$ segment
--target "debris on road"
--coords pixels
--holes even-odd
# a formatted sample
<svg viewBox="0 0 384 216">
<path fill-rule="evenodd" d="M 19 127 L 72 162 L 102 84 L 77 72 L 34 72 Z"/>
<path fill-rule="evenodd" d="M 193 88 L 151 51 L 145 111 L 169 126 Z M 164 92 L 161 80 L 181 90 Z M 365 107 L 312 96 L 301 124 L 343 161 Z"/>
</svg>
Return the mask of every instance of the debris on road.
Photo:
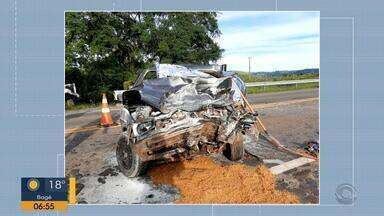
<svg viewBox="0 0 384 216">
<path fill-rule="evenodd" d="M 185 160 L 175 163 L 169 163 L 149 169 L 149 174 L 154 184 L 158 185 L 162 184 L 175 186 L 180 190 L 181 198 L 175 203 L 230 203 L 234 204 L 239 203 L 284 203 L 288 204 L 299 203 L 299 198 L 291 193 L 284 191 L 275 190 L 275 177 L 265 166 L 251 167 L 242 164 L 224 165 L 216 163 L 209 158 L 204 156 L 200 156 L 190 160 Z"/>
<path fill-rule="evenodd" d="M 319 151 L 319 145 L 318 141 L 310 141 L 306 143 L 305 150 L 309 152 L 312 155 L 316 157 L 318 157 Z"/>
<path fill-rule="evenodd" d="M 82 182 L 85 182 L 84 187 L 77 196 L 80 203 L 105 204 L 128 204 L 151 203 L 169 203 L 178 197 L 175 189 L 166 186 L 160 187 L 153 187 L 149 182 L 144 179 L 138 178 L 128 178 L 120 173 L 117 175 L 109 175 L 104 177 L 96 176 L 86 176 L 81 179 Z"/>
<path fill-rule="evenodd" d="M 77 93 L 75 83 L 70 83 L 72 84 L 65 84 L 64 87 L 65 99 L 65 103 L 66 107 L 70 107 L 74 105 L 76 101 L 80 98 L 80 95 Z"/>
<path fill-rule="evenodd" d="M 309 158 L 316 160 L 317 158 L 311 155 L 304 152 L 297 151 L 290 149 L 287 147 L 281 144 L 280 141 L 270 134 L 258 116 L 255 117 L 256 120 L 254 125 L 253 125 L 255 128 L 260 130 L 260 135 L 261 135 L 272 145 L 279 150 L 282 151 L 286 152 L 293 155 Z M 250 104 L 244 94 L 240 93 L 241 96 L 245 104 L 245 105 L 249 110 L 249 111 L 253 113 L 254 111 L 253 107 Z"/>
<path fill-rule="evenodd" d="M 118 171 L 115 150 L 120 128 L 116 127 L 69 134 L 66 138 L 66 144 L 71 146 L 70 150 L 66 151 L 65 158 L 66 175 L 76 177 L 79 183 L 78 197 L 79 203 L 98 204 L 120 204 L 147 203 L 166 203 L 179 202 L 180 194 L 175 186 L 153 185 L 150 177 L 128 178 Z M 257 111 L 272 134 L 276 134 L 277 138 L 292 149 L 303 148 L 302 144 L 310 140 L 318 140 L 319 130 L 318 125 L 318 101 L 309 101 L 283 106 L 267 107 Z M 298 196 L 301 203 L 314 204 L 319 203 L 319 193 L 318 189 L 319 181 L 318 162 L 313 162 L 275 176 L 277 190 L 288 191 Z M 276 150 L 264 140 L 259 140 L 258 144 L 254 145 L 252 139 L 244 142 L 250 143 L 248 147 L 254 148 L 251 152 L 257 155 L 268 167 L 295 159 L 295 157 Z M 99 121 L 99 112 L 75 117 L 66 121 L 66 128 L 75 128 L 83 125 L 79 123 L 89 122 L 89 125 L 97 125 Z M 214 162 L 217 156 L 221 157 L 220 163 L 235 164 L 242 163 L 254 167 L 261 163 L 253 156 L 246 154 L 240 162 L 231 162 L 219 154 L 213 154 Z M 98 178 L 105 176 L 105 184 L 98 182 Z M 114 120 L 118 119 L 118 114 L 114 113 Z M 278 159 L 282 161 L 273 161 L 269 159 Z M 228 196 L 232 196 L 231 192 Z"/>
<path fill-rule="evenodd" d="M 300 157 L 300 158 L 295 159 L 278 165 L 270 168 L 271 173 L 275 175 L 281 174 L 282 173 L 304 165 L 308 163 L 310 163 L 314 161 L 314 159 L 304 157 Z"/>
</svg>

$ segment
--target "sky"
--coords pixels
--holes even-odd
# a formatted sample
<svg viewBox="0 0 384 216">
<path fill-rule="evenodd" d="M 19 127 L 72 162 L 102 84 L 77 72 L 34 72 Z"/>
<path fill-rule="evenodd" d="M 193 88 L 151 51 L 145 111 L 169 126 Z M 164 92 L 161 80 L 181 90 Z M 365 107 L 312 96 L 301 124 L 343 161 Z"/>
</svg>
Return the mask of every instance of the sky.
<svg viewBox="0 0 384 216">
<path fill-rule="evenodd" d="M 295 70 L 309 68 L 319 68 L 320 16 L 319 12 L 279 12 L 275 11 L 267 12 L 257 12 L 249 11 L 231 12 L 227 11 L 225 12 L 219 12 L 218 18 L 219 28 L 222 34 L 216 39 L 220 46 L 225 50 L 222 57 L 217 63 L 227 64 L 227 69 L 231 70 L 248 71 L 248 57 L 251 57 L 251 72 L 286 70 Z"/>
</svg>

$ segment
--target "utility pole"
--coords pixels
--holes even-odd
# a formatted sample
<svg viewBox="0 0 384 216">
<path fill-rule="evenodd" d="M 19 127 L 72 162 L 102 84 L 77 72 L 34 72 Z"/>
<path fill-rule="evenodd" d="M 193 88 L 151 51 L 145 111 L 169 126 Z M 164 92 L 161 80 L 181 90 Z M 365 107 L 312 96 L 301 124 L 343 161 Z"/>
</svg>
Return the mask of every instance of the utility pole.
<svg viewBox="0 0 384 216">
<path fill-rule="evenodd" d="M 248 70 L 250 74 L 251 70 L 251 58 L 253 57 L 248 57 L 248 64 L 249 68 L 248 66 L 249 70 Z"/>
</svg>

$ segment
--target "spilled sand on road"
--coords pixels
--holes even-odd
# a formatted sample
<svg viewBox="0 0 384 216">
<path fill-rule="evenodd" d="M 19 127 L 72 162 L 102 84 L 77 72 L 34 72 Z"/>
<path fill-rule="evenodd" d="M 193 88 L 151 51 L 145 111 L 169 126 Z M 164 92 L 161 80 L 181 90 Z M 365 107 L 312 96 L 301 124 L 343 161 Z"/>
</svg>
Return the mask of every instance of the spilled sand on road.
<svg viewBox="0 0 384 216">
<path fill-rule="evenodd" d="M 155 185 L 162 184 L 172 185 L 180 189 L 181 197 L 176 203 L 287 203 L 291 204 L 295 203 L 299 203 L 299 198 L 291 193 L 284 191 L 275 190 L 275 176 L 264 166 L 252 167 L 241 164 L 224 165 L 214 162 L 210 157 L 200 156 L 190 160 L 184 160 L 180 162 L 164 164 L 153 168 L 149 170 L 149 174 Z"/>
</svg>

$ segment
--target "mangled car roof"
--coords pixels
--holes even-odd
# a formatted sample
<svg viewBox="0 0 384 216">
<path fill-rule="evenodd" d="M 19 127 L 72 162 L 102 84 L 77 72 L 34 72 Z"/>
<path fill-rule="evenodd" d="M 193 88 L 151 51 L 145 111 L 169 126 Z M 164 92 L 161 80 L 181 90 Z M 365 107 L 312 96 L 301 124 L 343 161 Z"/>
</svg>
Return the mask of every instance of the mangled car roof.
<svg viewBox="0 0 384 216">
<path fill-rule="evenodd" d="M 210 106 L 215 107 L 221 107 L 229 105 L 234 102 L 234 94 L 240 91 L 231 77 L 223 77 L 217 78 L 203 72 L 196 70 L 192 70 L 182 66 L 176 65 L 161 64 L 157 66 L 156 74 L 160 78 L 152 80 L 147 80 L 123 94 L 124 101 L 128 101 L 126 105 L 133 105 L 142 102 L 156 108 L 165 114 L 176 110 L 193 111 L 197 111 Z"/>
</svg>

